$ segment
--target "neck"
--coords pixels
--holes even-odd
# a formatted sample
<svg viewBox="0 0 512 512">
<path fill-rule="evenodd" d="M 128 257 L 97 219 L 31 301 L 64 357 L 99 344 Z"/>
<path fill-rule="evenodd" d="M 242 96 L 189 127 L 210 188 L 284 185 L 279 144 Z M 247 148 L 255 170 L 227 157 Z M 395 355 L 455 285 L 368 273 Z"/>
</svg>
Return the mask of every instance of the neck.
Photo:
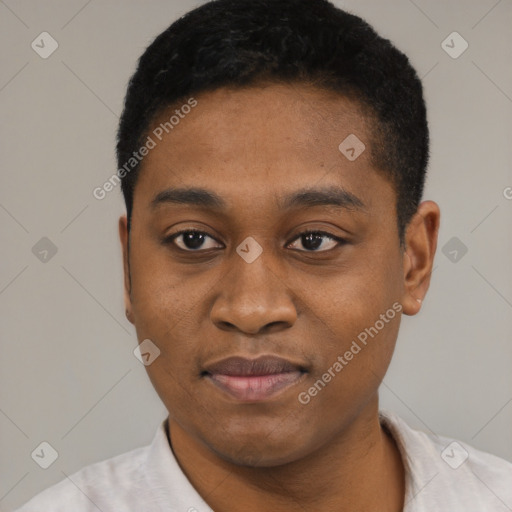
<svg viewBox="0 0 512 512">
<path fill-rule="evenodd" d="M 303 458 L 284 465 L 273 467 L 255 467 L 239 466 L 226 461 L 191 436 L 170 418 L 169 423 L 169 435 L 172 448 L 181 467 L 188 479 L 213 510 L 217 512 L 259 512 L 263 511 L 286 512 L 293 510 L 336 510 L 340 512 L 359 510 L 378 510 L 384 512 L 402 512 L 404 497 L 404 470 L 400 454 L 394 441 L 380 426 L 378 418 L 378 396 L 354 420 L 350 425 L 318 450 Z"/>
</svg>

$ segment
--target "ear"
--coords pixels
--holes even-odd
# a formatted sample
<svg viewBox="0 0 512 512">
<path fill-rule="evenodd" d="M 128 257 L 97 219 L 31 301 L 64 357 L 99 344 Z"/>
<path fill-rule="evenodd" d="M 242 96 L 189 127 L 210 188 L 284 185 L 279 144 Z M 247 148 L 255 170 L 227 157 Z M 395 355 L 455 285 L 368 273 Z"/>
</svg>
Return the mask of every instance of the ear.
<svg viewBox="0 0 512 512">
<path fill-rule="evenodd" d="M 124 299 L 126 315 L 127 319 L 134 325 L 134 321 L 131 300 L 131 285 L 130 278 L 129 255 L 129 237 L 127 217 L 125 215 L 120 217 L 119 222 L 119 233 L 122 249 L 124 276 Z"/>
<path fill-rule="evenodd" d="M 404 286 L 404 293 L 402 300 L 403 312 L 408 315 L 414 315 L 419 312 L 422 302 L 428 291 L 437 244 L 440 221 L 440 209 L 434 201 L 425 201 L 420 204 L 416 213 L 410 221 L 405 234 L 405 250 L 403 256 Z"/>
</svg>

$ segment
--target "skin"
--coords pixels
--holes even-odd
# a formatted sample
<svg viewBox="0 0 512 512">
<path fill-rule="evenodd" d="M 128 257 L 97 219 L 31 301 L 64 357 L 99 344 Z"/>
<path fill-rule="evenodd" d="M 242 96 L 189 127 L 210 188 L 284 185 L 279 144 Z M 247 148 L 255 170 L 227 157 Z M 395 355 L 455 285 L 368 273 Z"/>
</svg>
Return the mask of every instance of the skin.
<svg viewBox="0 0 512 512">
<path fill-rule="evenodd" d="M 416 315 L 428 290 L 437 241 L 440 213 L 436 203 L 424 200 L 406 229 L 406 250 L 400 247 L 396 219 L 395 190 L 384 174 L 371 164 L 371 124 L 347 98 L 303 84 L 270 84 L 236 90 L 222 89 L 197 95 L 198 105 L 145 157 L 135 190 L 131 229 L 128 235 L 126 216 L 118 220 L 124 260 L 126 311 L 140 341 L 150 338 L 162 352 L 146 371 L 169 412 L 169 437 L 175 455 L 187 477 L 215 512 L 320 510 L 396 512 L 402 510 L 404 497 L 404 468 L 394 440 L 382 430 L 378 420 L 378 388 L 390 363 L 398 333 L 401 313 L 392 320 L 306 405 L 298 400 L 350 347 L 357 335 L 375 323 L 397 301 L 406 315 Z M 301 364 L 309 370 L 299 382 L 260 403 L 242 403 L 228 396 L 200 374 L 205 365 L 232 355 L 253 357 L 272 353 Z M 341 186 L 362 201 L 364 209 L 318 205 L 280 209 L 278 200 L 303 188 Z M 151 202 L 160 192 L 177 187 L 200 187 L 216 193 L 227 203 L 224 209 L 216 210 L 199 205 Z M 355 134 L 367 147 L 355 161 L 349 161 L 337 147 L 348 134 Z M 235 250 L 248 237 L 254 238 L 264 251 L 254 262 L 248 264 Z M 163 242 L 170 234 L 193 228 L 207 234 L 199 248 L 185 244 L 183 236 Z M 320 235 L 315 247 L 299 235 L 307 230 L 321 231 L 346 239 L 344 245 Z M 154 122 L 156 126 L 173 114 L 171 109 Z"/>
</svg>

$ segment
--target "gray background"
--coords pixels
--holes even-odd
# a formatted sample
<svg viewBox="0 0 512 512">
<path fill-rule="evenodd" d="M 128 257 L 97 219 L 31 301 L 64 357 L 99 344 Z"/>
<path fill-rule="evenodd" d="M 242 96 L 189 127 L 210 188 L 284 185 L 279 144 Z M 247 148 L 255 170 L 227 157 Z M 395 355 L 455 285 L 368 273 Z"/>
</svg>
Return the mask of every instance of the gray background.
<svg viewBox="0 0 512 512">
<path fill-rule="evenodd" d="M 165 412 L 142 367 L 132 352 L 136 345 L 134 330 L 123 315 L 121 255 L 117 232 L 117 217 L 124 211 L 119 188 L 99 202 L 91 193 L 115 172 L 115 133 L 128 79 L 146 45 L 175 19 L 200 3 L 192 1 L 50 1 L 0 0 L 0 108 L 2 119 L 0 139 L 1 176 L 0 199 L 1 249 L 0 287 L 1 335 L 0 380 L 0 509 L 11 510 L 39 491 L 86 465 L 150 442 Z M 512 202 L 503 192 L 512 186 L 512 36 L 512 4 L 510 0 L 358 1 L 335 2 L 364 17 L 408 55 L 424 80 L 432 138 L 430 172 L 424 198 L 436 200 L 442 209 L 442 224 L 431 289 L 417 317 L 404 317 L 395 356 L 381 389 L 381 406 L 396 411 L 413 427 L 464 440 L 474 446 L 512 461 L 512 274 L 510 260 L 512 245 Z M 54 464 L 44 471 L 31 459 L 31 452 L 44 440 L 60 453 Z M 30 46 L 42 31 L 48 31 L 60 46 L 48 59 L 42 59 Z M 469 43 L 469 48 L 455 60 L 440 45 L 455 30 Z M 31 249 L 45 236 L 58 248 L 55 255 L 42 262 Z M 461 243 L 469 250 L 461 257 Z"/>
</svg>

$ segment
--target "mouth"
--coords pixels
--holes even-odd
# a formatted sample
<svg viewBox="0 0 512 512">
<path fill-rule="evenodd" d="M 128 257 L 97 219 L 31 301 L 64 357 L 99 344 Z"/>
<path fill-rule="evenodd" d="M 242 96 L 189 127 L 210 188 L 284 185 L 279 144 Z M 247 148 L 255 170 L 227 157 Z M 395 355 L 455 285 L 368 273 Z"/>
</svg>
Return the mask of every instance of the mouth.
<svg viewBox="0 0 512 512">
<path fill-rule="evenodd" d="M 238 400 L 248 402 L 255 402 L 267 400 L 299 382 L 307 372 L 305 367 L 282 358 L 275 356 L 262 356 L 256 359 L 250 359 L 242 357 L 230 357 L 210 365 L 203 371 L 202 376 L 210 381 L 223 392 Z"/>
</svg>

